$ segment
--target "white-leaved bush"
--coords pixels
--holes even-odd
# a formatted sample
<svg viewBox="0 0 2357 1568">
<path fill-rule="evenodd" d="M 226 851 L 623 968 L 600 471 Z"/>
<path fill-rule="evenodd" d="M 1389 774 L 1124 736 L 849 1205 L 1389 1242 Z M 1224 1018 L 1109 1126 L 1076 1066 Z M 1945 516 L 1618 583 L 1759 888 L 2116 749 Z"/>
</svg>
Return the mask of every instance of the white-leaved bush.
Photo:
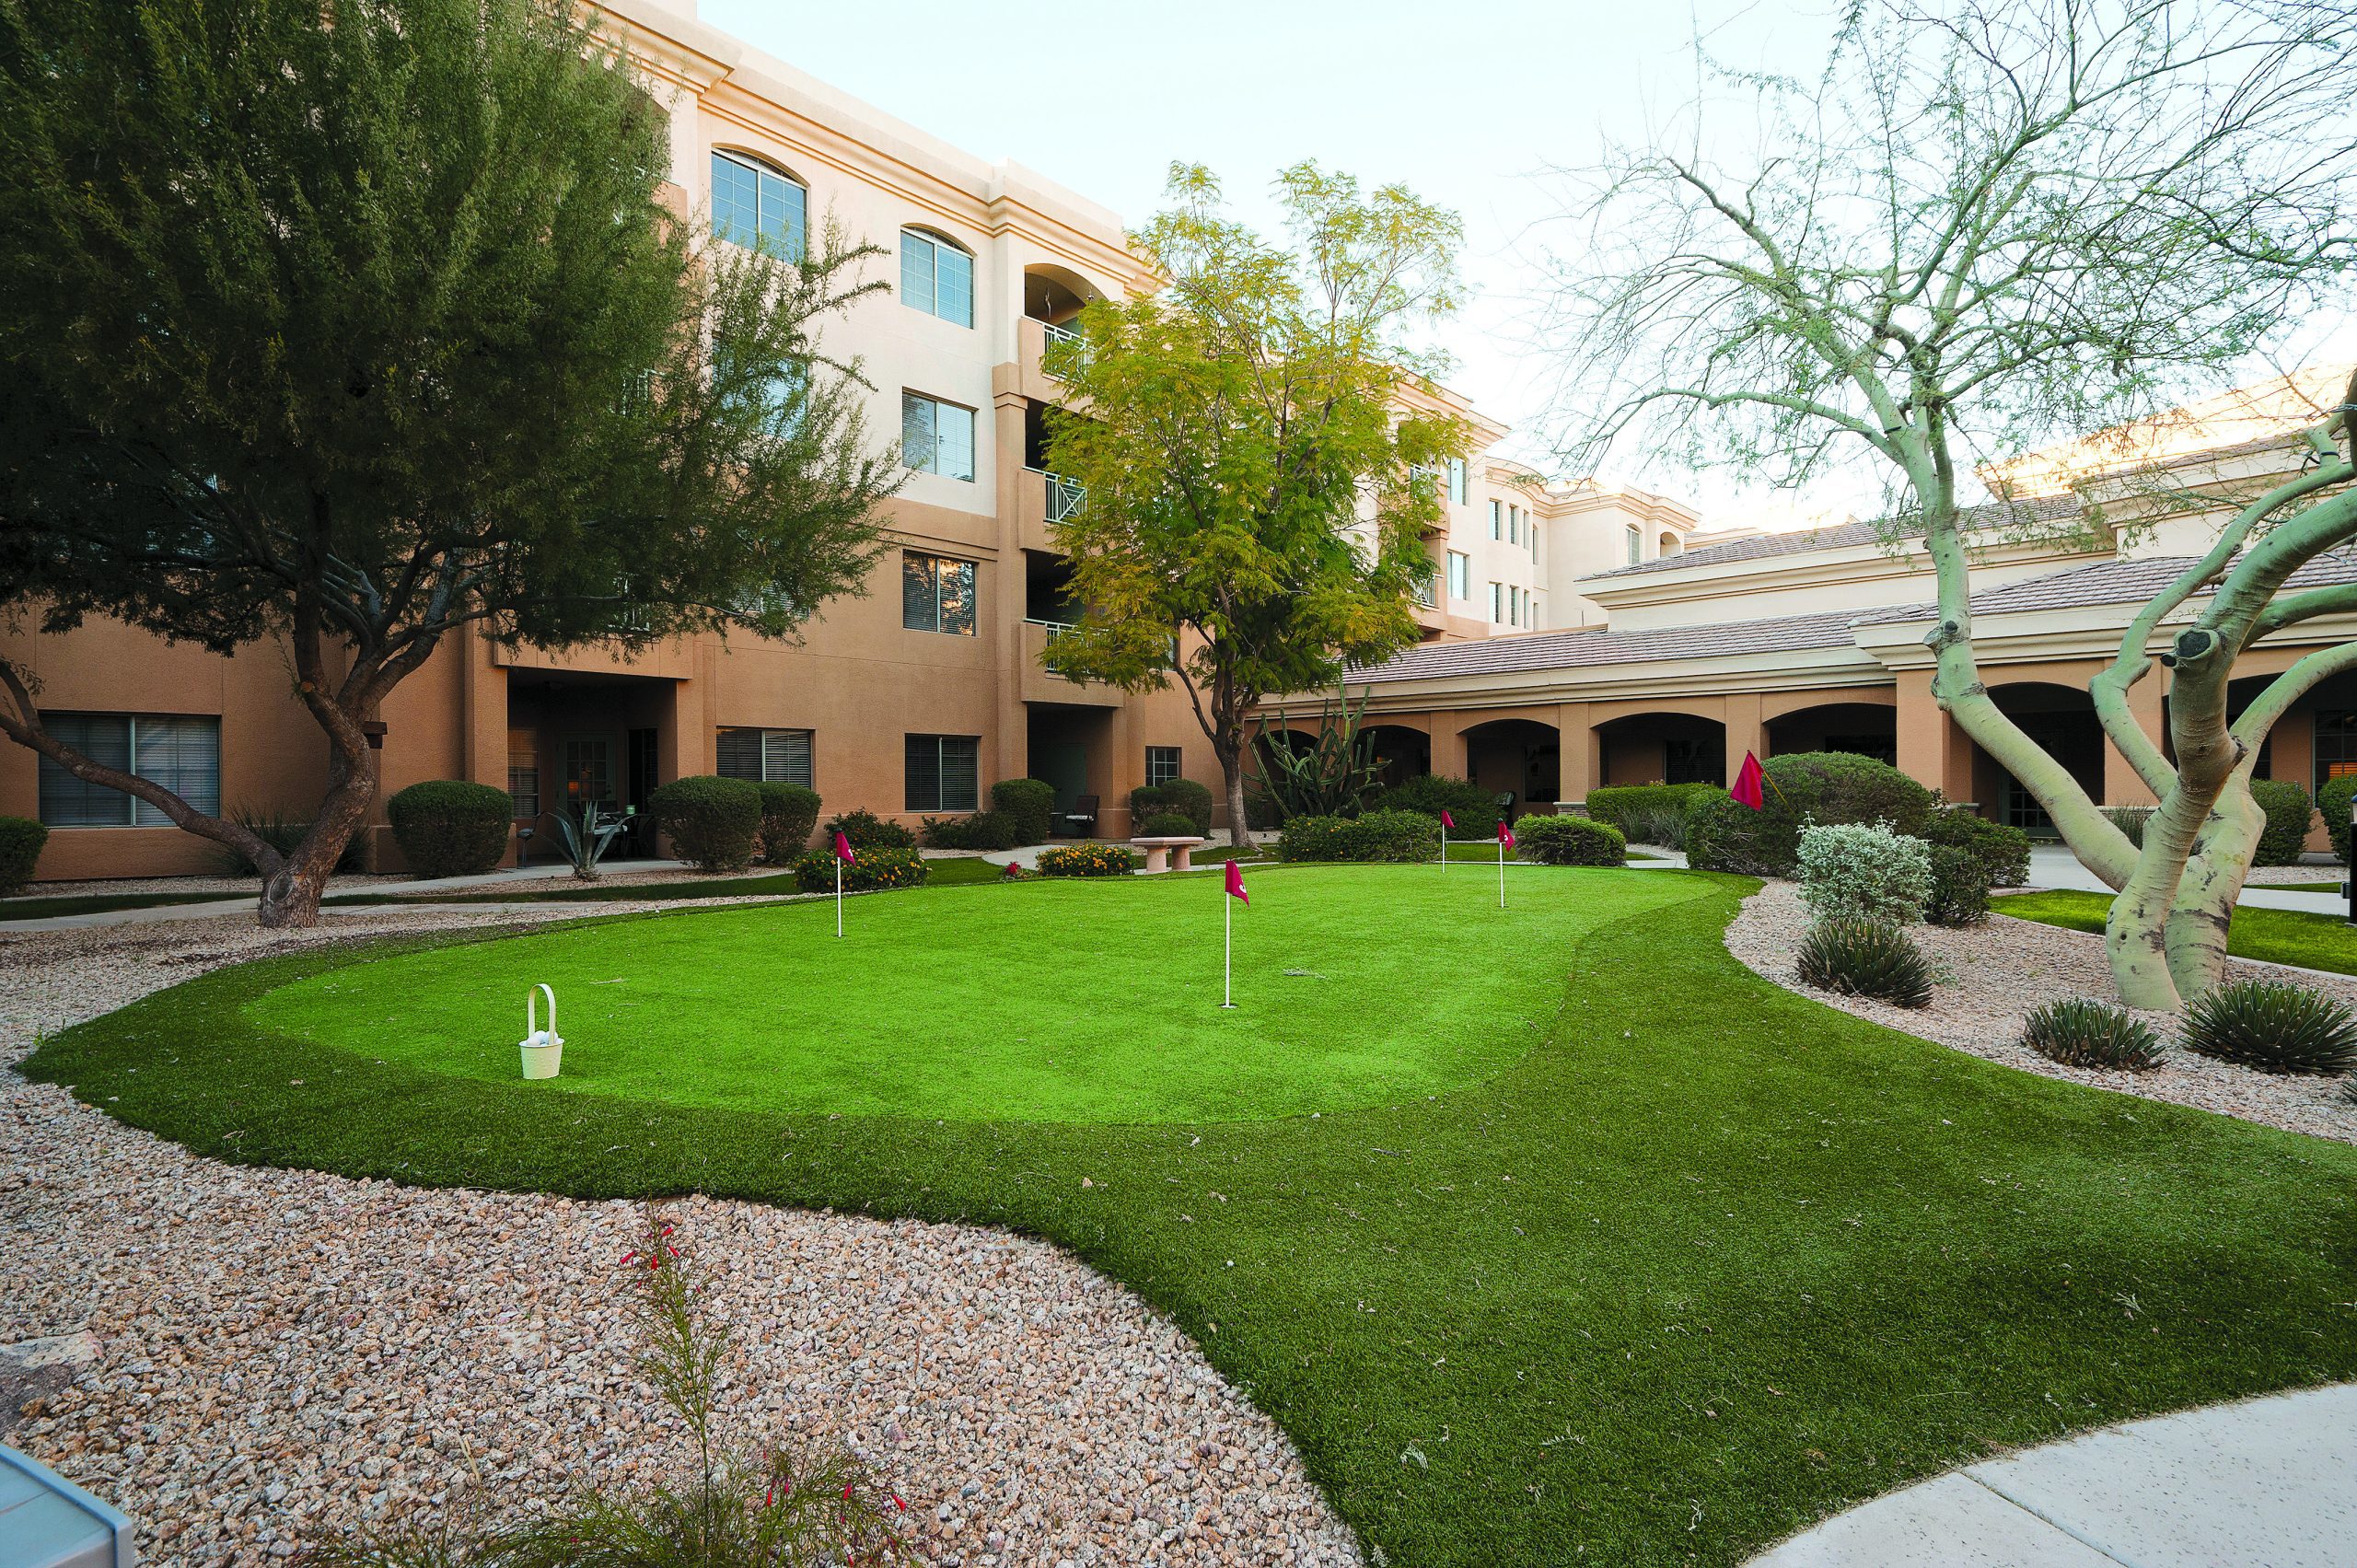
<svg viewBox="0 0 2357 1568">
<path fill-rule="evenodd" d="M 1799 835 L 1798 864 L 1803 897 L 1817 919 L 1853 918 L 1903 924 L 1919 921 L 1933 888 L 1929 845 L 1922 840 L 1896 832 L 1887 823 L 1807 825 Z"/>
</svg>

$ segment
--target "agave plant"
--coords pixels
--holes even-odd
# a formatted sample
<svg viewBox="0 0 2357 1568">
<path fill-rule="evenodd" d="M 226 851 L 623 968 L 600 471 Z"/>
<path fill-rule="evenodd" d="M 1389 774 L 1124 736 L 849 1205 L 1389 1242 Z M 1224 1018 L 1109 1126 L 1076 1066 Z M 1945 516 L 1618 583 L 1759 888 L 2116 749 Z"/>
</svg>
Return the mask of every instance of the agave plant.
<svg viewBox="0 0 2357 1568">
<path fill-rule="evenodd" d="M 2247 979 L 2214 987 L 2193 1002 L 2184 1016 L 2184 1041 L 2189 1048 L 2202 1054 L 2272 1074 L 2337 1075 L 2357 1065 L 2357 1017 L 2348 1006 L 2318 992 L 2287 982 Z"/>
<path fill-rule="evenodd" d="M 613 840 L 625 830 L 635 810 L 632 807 L 609 814 L 594 802 L 585 802 L 576 809 L 568 806 L 555 813 L 559 834 L 576 879 L 594 880 L 598 877 L 598 865 Z"/>
<path fill-rule="evenodd" d="M 1933 988 L 1928 964 L 1918 946 L 1901 930 L 1885 922 L 1838 916 L 1818 922 L 1807 933 L 1794 953 L 1798 976 L 1806 984 L 1818 989 L 1883 1000 L 1903 1007 L 1919 1008 L 1929 1005 Z"/>
<path fill-rule="evenodd" d="M 1361 722 L 1370 689 L 1363 689 L 1356 709 L 1351 705 L 1346 685 L 1338 686 L 1337 700 L 1322 703 L 1312 745 L 1295 747 L 1283 738 L 1289 732 L 1285 711 L 1278 708 L 1273 720 L 1261 719 L 1255 749 L 1262 762 L 1258 789 L 1272 799 L 1281 816 L 1356 817 L 1380 785 L 1382 766 L 1374 755 L 1372 738 L 1362 734 Z"/>
<path fill-rule="evenodd" d="M 2069 1066 L 2143 1072 L 2159 1064 L 2162 1055 L 2159 1042 L 2152 1028 L 2121 1007 L 2089 998 L 2064 998 L 2035 1007 L 2026 1017 L 2022 1044 L 2049 1060 Z"/>
</svg>

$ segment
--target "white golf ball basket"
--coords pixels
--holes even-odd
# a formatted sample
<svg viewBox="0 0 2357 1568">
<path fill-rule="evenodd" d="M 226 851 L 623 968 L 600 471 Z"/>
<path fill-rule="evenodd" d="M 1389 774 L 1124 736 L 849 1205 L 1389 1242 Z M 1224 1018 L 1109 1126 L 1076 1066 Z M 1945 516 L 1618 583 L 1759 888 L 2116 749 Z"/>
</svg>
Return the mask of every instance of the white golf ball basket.
<svg viewBox="0 0 2357 1568">
<path fill-rule="evenodd" d="M 556 1000 L 552 987 L 543 983 L 528 992 L 528 1013 L 527 1034 L 520 1043 L 522 1075 L 527 1080 L 551 1079 L 559 1074 L 563 1042 L 556 1029 Z M 548 998 L 550 1022 L 544 1030 L 538 1026 L 537 1003 L 542 993 Z"/>
</svg>

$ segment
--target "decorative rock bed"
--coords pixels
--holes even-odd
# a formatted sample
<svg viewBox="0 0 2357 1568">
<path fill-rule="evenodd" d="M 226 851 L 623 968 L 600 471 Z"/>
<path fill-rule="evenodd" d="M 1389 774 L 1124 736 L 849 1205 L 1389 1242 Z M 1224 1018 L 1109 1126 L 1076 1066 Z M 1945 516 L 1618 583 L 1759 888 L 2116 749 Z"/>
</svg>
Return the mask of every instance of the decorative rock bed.
<svg viewBox="0 0 2357 1568">
<path fill-rule="evenodd" d="M 655 1473 L 680 1457 L 679 1431 L 636 1372 L 619 1300 L 620 1259 L 641 1234 L 641 1205 L 403 1186 L 219 1164 L 114 1121 L 59 1090 L 0 1072 L 0 1214 L 17 1244 L 0 1286 L 0 1342 L 86 1334 L 96 1353 L 34 1386 L 10 1441 L 139 1518 L 141 1560 L 155 1567 L 273 1561 L 336 1527 L 376 1521 L 421 1498 L 440 1516 L 479 1505 L 535 1511 L 574 1485 Z M 696 1198 L 658 1204 L 691 1246 L 737 1349 L 724 1400 L 733 1434 L 846 1443 L 880 1468 L 909 1503 L 920 1557 L 960 1568 L 1127 1563 L 1357 1565 L 1357 1553 L 1279 1430 L 1223 1384 L 1190 1341 L 1129 1294 L 1049 1246 L 976 1227 L 898 1224 Z M 0 1059 L 13 1063 L 38 1036 L 218 964 L 287 947 L 402 928 L 517 923 L 514 913 L 378 912 L 309 934 L 266 934 L 238 919 L 86 929 L 1 939 Z"/>
<path fill-rule="evenodd" d="M 2116 997 L 2099 936 L 1994 914 L 1982 925 L 1955 930 L 1922 924 L 1909 929 L 1932 963 L 1938 982 L 1930 1006 L 1917 1011 L 1802 986 L 1794 970 L 1793 952 L 1810 922 L 1795 883 L 1770 882 L 1749 899 L 1724 935 L 1733 956 L 1773 982 L 1864 1018 L 2004 1064 L 2070 1081 L 2232 1115 L 2282 1129 L 2357 1143 L 2357 1106 L 2345 1099 L 2340 1080 L 2271 1075 L 2198 1055 L 2175 1045 L 2175 1018 L 2165 1014 L 2142 1014 L 2171 1044 L 2165 1064 L 2144 1074 L 2064 1067 L 2018 1044 L 2026 1013 L 2042 1003 L 2068 996 Z M 2357 1006 L 2357 979 L 2293 971 L 2296 979 Z M 2282 967 L 2230 959 L 2233 972 L 2284 976 Z"/>
</svg>

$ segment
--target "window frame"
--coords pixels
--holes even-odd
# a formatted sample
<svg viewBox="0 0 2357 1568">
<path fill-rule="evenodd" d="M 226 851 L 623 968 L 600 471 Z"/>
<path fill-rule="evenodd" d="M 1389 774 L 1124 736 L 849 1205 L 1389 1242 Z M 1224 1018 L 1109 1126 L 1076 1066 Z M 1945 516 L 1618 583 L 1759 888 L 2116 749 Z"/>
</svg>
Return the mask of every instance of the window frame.
<svg viewBox="0 0 2357 1568">
<path fill-rule="evenodd" d="M 1470 558 L 1469 553 L 1451 550 L 1446 552 L 1446 593 L 1451 601 L 1463 602 L 1470 598 Z"/>
<path fill-rule="evenodd" d="M 1500 499 L 1492 497 L 1490 503 L 1490 538 L 1493 540 L 1503 540 L 1503 528 L 1504 503 Z"/>
<path fill-rule="evenodd" d="M 711 231 L 715 238 L 749 249 L 761 237 L 770 232 L 763 225 L 764 176 L 798 196 L 798 209 L 788 214 L 777 252 L 784 260 L 798 265 L 807 256 L 809 197 L 807 184 L 757 153 L 715 145 L 710 148 L 707 173 L 711 210 Z M 753 177 L 753 240 L 739 238 L 733 215 L 724 223 L 718 165 L 730 164 Z M 729 204 L 732 215 L 737 203 L 732 194 Z"/>
<path fill-rule="evenodd" d="M 1504 584 L 1492 580 L 1490 584 L 1491 591 L 1490 621 L 1492 626 L 1504 625 Z"/>
<path fill-rule="evenodd" d="M 1144 749 L 1144 779 L 1148 787 L 1158 787 L 1183 777 L 1183 747 L 1147 745 Z M 1168 772 L 1157 773 L 1166 766 Z"/>
<path fill-rule="evenodd" d="M 979 465 L 978 410 L 948 400 L 904 387 L 902 393 L 902 463 L 911 470 L 970 483 L 977 482 Z M 952 472 L 942 464 L 941 413 L 946 409 L 964 415 L 964 472 Z M 911 415 L 919 406 L 929 410 L 933 434 L 923 444 L 923 461 L 911 460 L 917 455 L 910 434 Z"/>
<path fill-rule="evenodd" d="M 1462 505 L 1469 503 L 1469 473 L 1467 460 L 1461 458 L 1452 457 L 1446 460 L 1446 490 L 1449 501 L 1454 505 Z"/>
<path fill-rule="evenodd" d="M 974 636 L 979 635 L 979 562 L 903 546 L 901 571 L 902 630 L 938 634 Z M 922 563 L 926 565 L 932 609 L 931 624 L 911 621 L 911 574 Z M 946 624 L 953 601 L 945 592 L 946 567 L 960 568 L 960 585 L 964 590 L 964 625 Z"/>
<path fill-rule="evenodd" d="M 1623 529 L 1627 547 L 1627 564 L 1632 566 L 1643 563 L 1643 532 L 1631 524 Z"/>
<path fill-rule="evenodd" d="M 749 782 L 780 782 L 815 789 L 815 729 L 811 727 L 723 725 L 715 726 L 714 772 L 719 776 L 744 779 Z M 730 771 L 725 745 L 730 736 L 753 736 L 754 773 Z M 799 777 L 790 757 L 773 758 L 772 740 L 799 736 L 801 744 Z M 790 747 L 781 746 L 779 750 L 789 750 Z"/>
<path fill-rule="evenodd" d="M 900 292 L 903 304 L 955 326 L 971 330 L 975 324 L 975 254 L 939 231 L 908 224 L 900 228 Z M 946 313 L 941 307 L 942 256 L 945 252 L 960 259 L 964 274 L 963 316 Z M 911 241 L 931 252 L 927 263 L 927 297 L 922 301 L 914 297 L 911 285 Z"/>
<path fill-rule="evenodd" d="M 165 786 L 208 817 L 221 813 L 223 725 L 219 714 L 145 713 L 81 710 L 43 714 L 44 725 L 52 731 L 98 721 L 117 721 L 122 725 L 121 772 Z M 35 819 L 52 830 L 127 828 L 171 828 L 177 826 L 158 809 L 127 792 L 82 780 L 45 755 L 37 758 Z M 163 726 L 190 726 L 211 739 L 210 787 L 190 788 L 185 762 L 150 773 L 143 768 L 141 723 Z M 117 796 L 123 804 L 118 819 L 63 820 L 64 802 L 52 806 L 52 793 L 71 791 L 77 804 L 87 807 L 101 792 Z M 74 749 L 90 756 L 99 749 L 87 739 Z"/>
<path fill-rule="evenodd" d="M 904 811 L 914 813 L 972 813 L 980 809 L 979 737 L 904 732 Z M 957 742 L 971 751 L 964 760 L 970 793 L 963 796 L 963 804 L 954 803 L 947 788 L 950 779 L 950 745 Z M 911 764 L 929 744 L 933 752 L 933 774 L 934 793 L 930 804 L 919 800 L 918 773 Z"/>
<path fill-rule="evenodd" d="M 2341 773 L 2357 772 L 2357 709 L 2320 708 L 2311 710 L 2311 798 L 2320 794 L 2324 784 Z M 2334 729 L 2330 749 L 2347 754 L 2327 757 L 2328 722 Z"/>
</svg>

